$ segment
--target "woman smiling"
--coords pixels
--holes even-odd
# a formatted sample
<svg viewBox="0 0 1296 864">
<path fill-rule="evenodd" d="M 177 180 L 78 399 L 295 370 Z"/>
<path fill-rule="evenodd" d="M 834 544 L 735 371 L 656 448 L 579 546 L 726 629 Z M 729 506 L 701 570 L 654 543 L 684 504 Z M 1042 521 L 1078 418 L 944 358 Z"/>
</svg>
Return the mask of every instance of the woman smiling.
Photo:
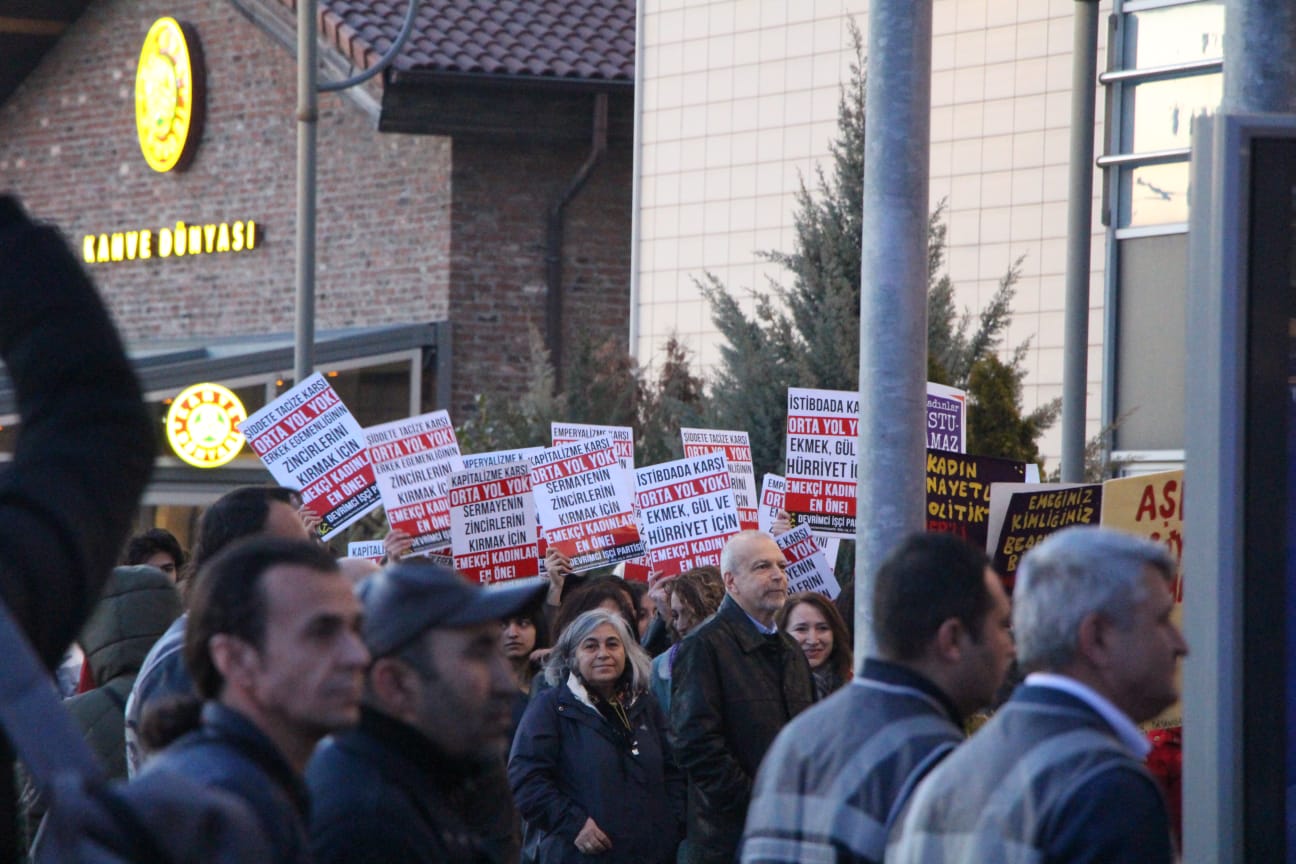
<svg viewBox="0 0 1296 864">
<path fill-rule="evenodd" d="M 804 592 L 791 596 L 777 615 L 777 624 L 797 641 L 805 655 L 813 675 L 817 700 L 821 700 L 851 679 L 853 673 L 850 637 L 844 622 L 833 603 L 822 595 L 814 592 Z"/>
<path fill-rule="evenodd" d="M 581 614 L 563 632 L 549 657 L 545 674 L 552 687 L 536 695 L 523 716 L 509 761 L 509 778 L 517 807 L 525 822 L 524 856 L 541 864 L 602 860 L 642 864 L 673 862 L 683 827 L 684 782 L 669 752 L 666 721 L 653 696 L 647 692 L 649 661 L 621 616 L 600 608 Z"/>
</svg>

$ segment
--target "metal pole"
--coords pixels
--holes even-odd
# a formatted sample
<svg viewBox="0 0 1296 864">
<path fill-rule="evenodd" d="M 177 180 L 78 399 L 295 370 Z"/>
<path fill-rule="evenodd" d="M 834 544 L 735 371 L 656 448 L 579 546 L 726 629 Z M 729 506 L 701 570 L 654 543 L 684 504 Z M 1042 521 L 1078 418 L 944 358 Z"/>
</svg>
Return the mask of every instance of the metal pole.
<svg viewBox="0 0 1296 864">
<path fill-rule="evenodd" d="M 316 27 L 318 0 L 298 0 L 297 9 L 298 104 L 297 173 L 296 316 L 294 352 L 294 384 L 300 383 L 314 371 L 316 228 L 316 141 L 318 116 Z"/>
<path fill-rule="evenodd" d="M 1061 475 L 1064 482 L 1084 482 L 1085 433 L 1087 410 L 1087 371 L 1090 267 L 1094 154 L 1095 102 L 1099 10 L 1097 0 L 1076 0 L 1074 25 L 1068 218 L 1068 244 L 1066 272 L 1063 387 L 1062 402 L 1062 450 Z"/>
<path fill-rule="evenodd" d="M 932 0 L 876 0 L 870 6 L 863 204 L 860 334 L 860 422 L 857 449 L 858 454 L 855 657 L 862 658 L 876 652 L 871 617 L 872 574 L 902 536 L 923 529 L 925 522 L 925 396 L 927 328 L 926 304 L 932 26 Z"/>
<path fill-rule="evenodd" d="M 1296 64 L 1292 61 L 1296 48 L 1296 7 L 1288 0 L 1229 0 L 1226 7 L 1224 58 L 1224 91 L 1221 109 L 1231 113 L 1296 113 Z"/>
</svg>

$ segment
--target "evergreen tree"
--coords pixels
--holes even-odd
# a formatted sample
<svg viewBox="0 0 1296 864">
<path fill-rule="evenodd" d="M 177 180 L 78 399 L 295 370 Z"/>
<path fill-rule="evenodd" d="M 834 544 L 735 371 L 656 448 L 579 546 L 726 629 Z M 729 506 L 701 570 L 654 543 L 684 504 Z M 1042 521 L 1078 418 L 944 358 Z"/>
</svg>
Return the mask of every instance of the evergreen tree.
<svg viewBox="0 0 1296 864">
<path fill-rule="evenodd" d="M 562 392 L 555 392 L 555 372 L 541 336 L 531 331 L 527 384 L 522 395 L 476 394 L 474 414 L 456 426 L 461 448 L 466 454 L 550 444 L 552 422 L 569 422 L 632 427 L 635 431 L 636 464 L 642 466 L 683 457 L 679 428 L 703 425 L 703 381 L 692 373 L 688 352 L 674 336 L 664 346 L 664 360 L 651 382 L 613 336 L 598 342 L 584 335 L 573 342 Z"/>
<path fill-rule="evenodd" d="M 475 410 L 465 421 L 452 417 L 462 453 L 477 453 L 534 446 L 547 446 L 550 441 L 550 422 L 568 420 L 564 395 L 555 392 L 555 374 L 543 338 L 534 327 L 529 334 L 529 348 L 526 363 L 526 385 L 521 396 L 479 393 L 474 396 Z"/>
<path fill-rule="evenodd" d="M 803 182 L 797 196 L 793 252 L 768 252 L 763 256 L 787 269 L 791 286 L 774 283 L 770 294 L 752 293 L 753 313 L 747 314 L 731 292 L 710 273 L 699 284 L 724 340 L 710 395 L 710 425 L 749 430 L 757 476 L 767 472 L 781 473 L 787 386 L 855 391 L 858 386 L 858 364 L 866 76 L 861 35 L 852 22 L 851 35 L 856 56 L 839 101 L 837 139 L 830 145 L 832 176 L 817 169 L 812 192 Z M 1011 305 L 1020 268 L 1020 259 L 1009 268 L 994 296 L 978 316 L 956 310 L 953 287 L 944 271 L 946 236 L 943 203 L 930 215 L 928 258 L 928 379 L 969 390 L 969 451 L 989 455 L 1037 459 L 1037 438 L 1056 418 L 1058 407 L 1053 402 L 1023 417 L 1020 402 L 1026 345 L 1017 347 L 1005 362 L 997 354 L 1011 316 Z"/>
<path fill-rule="evenodd" d="M 688 350 L 672 334 L 663 349 L 665 357 L 653 382 L 645 388 L 636 430 L 636 464 L 642 466 L 683 458 L 683 448 L 678 429 L 703 425 L 704 382 L 692 372 Z"/>
</svg>

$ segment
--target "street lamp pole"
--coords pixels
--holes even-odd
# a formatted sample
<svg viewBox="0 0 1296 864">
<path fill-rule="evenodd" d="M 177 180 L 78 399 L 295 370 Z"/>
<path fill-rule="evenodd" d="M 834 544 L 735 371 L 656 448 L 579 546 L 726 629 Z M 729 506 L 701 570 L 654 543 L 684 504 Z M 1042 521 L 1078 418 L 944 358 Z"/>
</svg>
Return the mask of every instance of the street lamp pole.
<svg viewBox="0 0 1296 864">
<path fill-rule="evenodd" d="M 318 0 L 297 0 L 297 179 L 296 273 L 294 359 L 294 384 L 300 383 L 314 371 L 316 247 L 316 164 L 318 113 L 317 74 L 317 26 Z"/>
<path fill-rule="evenodd" d="M 1061 480 L 1070 483 L 1084 482 L 1085 433 L 1087 410 L 1087 368 L 1089 333 L 1092 213 L 1097 55 L 1099 9 L 1097 0 L 1076 0 L 1074 21 L 1066 283 L 1064 309 L 1064 364 L 1063 371 Z"/>
<path fill-rule="evenodd" d="M 294 338 L 294 383 L 300 383 L 314 371 L 316 247 L 318 93 L 340 91 L 361 84 L 380 73 L 392 63 L 412 32 L 420 0 L 410 0 L 401 29 L 384 54 L 375 64 L 343 80 L 318 84 L 317 79 L 319 17 L 318 0 L 297 0 L 297 157 L 297 201 L 295 325 Z"/>
<path fill-rule="evenodd" d="M 927 351 L 927 258 L 932 28 L 933 0 L 875 0 L 870 7 L 863 202 L 859 372 L 860 416 L 857 444 L 858 463 L 856 541 L 855 657 L 876 653 L 870 610 L 873 578 L 881 562 L 901 538 L 925 526 L 925 390 Z"/>
</svg>

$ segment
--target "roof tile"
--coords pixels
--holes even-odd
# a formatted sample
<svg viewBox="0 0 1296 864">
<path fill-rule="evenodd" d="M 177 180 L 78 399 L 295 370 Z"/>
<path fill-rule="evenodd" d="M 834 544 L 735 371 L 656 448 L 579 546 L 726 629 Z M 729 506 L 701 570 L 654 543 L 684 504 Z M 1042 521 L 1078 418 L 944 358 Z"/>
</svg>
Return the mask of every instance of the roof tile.
<svg viewBox="0 0 1296 864">
<path fill-rule="evenodd" d="M 635 0 L 421 0 L 414 30 L 393 65 L 398 70 L 513 76 L 604 80 L 624 83 L 634 80 Z M 406 17 L 406 0 L 377 0 L 364 4 L 353 0 L 321 0 L 324 35 L 337 49 L 362 68 L 372 64 L 395 39 Z M 294 0 L 279 0 L 290 8 Z"/>
</svg>

